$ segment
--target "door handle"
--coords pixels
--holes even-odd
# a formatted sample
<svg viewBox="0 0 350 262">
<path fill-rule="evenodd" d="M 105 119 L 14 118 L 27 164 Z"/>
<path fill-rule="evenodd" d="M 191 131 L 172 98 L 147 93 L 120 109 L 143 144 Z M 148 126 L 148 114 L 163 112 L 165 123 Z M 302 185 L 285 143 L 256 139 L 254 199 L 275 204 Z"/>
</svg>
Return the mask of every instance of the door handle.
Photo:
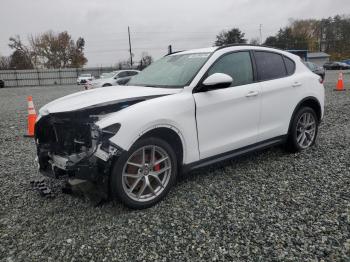
<svg viewBox="0 0 350 262">
<path fill-rule="evenodd" d="M 294 82 L 292 85 L 292 87 L 298 87 L 302 85 L 300 82 Z"/>
<path fill-rule="evenodd" d="M 257 91 L 251 91 L 247 93 L 246 96 L 247 97 L 254 97 L 258 95 L 260 93 Z"/>
</svg>

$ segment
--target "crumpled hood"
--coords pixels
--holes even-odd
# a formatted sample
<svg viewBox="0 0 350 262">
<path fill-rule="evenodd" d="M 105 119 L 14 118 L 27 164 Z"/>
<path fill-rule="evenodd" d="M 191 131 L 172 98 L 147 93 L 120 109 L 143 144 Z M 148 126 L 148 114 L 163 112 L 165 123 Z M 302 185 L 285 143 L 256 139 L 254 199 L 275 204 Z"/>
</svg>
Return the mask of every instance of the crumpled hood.
<svg viewBox="0 0 350 262">
<path fill-rule="evenodd" d="M 150 97 L 174 94 L 182 91 L 182 89 L 168 88 L 154 88 L 150 87 L 128 86 L 112 86 L 108 87 L 101 88 L 78 92 L 58 99 L 51 102 L 42 107 L 39 111 L 41 116 L 47 115 L 53 113 L 66 112 L 73 111 L 90 107 L 97 106 L 101 104 L 110 103 L 116 103 L 120 101 L 128 101 L 128 99 L 133 100 L 139 98 L 144 98 L 146 99 Z"/>
</svg>

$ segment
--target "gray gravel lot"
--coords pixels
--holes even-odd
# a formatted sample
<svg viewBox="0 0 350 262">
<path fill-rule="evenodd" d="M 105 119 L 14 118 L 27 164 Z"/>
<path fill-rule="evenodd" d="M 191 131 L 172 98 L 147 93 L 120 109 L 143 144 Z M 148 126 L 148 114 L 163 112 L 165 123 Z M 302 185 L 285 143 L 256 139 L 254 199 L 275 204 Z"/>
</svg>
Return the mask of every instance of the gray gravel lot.
<svg viewBox="0 0 350 262">
<path fill-rule="evenodd" d="M 60 193 L 61 182 L 47 179 L 57 194 L 55 199 L 44 199 L 31 189 L 29 180 L 38 176 L 34 163 L 35 149 L 33 140 L 22 138 L 26 124 L 26 95 L 32 95 L 37 108 L 58 97 L 77 91 L 82 87 L 71 86 L 61 87 L 0 89 L 0 261 L 207 261 L 265 261 L 269 260 L 280 261 L 350 261 L 350 92 L 333 92 L 337 72 L 327 73 L 326 96 L 326 115 L 320 131 L 316 146 L 309 150 L 298 154 L 287 154 L 279 147 L 196 171 L 177 183 L 166 199 L 155 207 L 141 211 L 131 211 L 119 204 L 108 203 L 96 208 L 88 199 Z M 346 86 L 350 90 L 350 74 L 345 74 Z"/>
</svg>

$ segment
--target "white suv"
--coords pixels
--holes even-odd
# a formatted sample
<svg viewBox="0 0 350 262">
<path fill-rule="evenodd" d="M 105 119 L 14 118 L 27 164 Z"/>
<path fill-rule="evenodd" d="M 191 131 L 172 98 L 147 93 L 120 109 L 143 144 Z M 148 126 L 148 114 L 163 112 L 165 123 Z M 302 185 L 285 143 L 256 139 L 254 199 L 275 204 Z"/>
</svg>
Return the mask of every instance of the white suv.
<svg viewBox="0 0 350 262">
<path fill-rule="evenodd" d="M 169 191 L 179 174 L 226 159 L 276 145 L 285 144 L 288 149 L 294 152 L 305 149 L 313 145 L 317 136 L 318 126 L 323 116 L 324 108 L 324 88 L 319 77 L 311 72 L 301 61 L 299 57 L 287 52 L 270 48 L 245 45 L 235 45 L 186 51 L 165 56 L 132 78 L 125 88 L 106 87 L 73 94 L 54 101 L 41 108 L 36 125 L 35 135 L 40 169 L 43 174 L 59 176 L 66 174 L 72 177 L 85 179 L 106 185 L 113 198 L 118 198 L 130 208 L 144 208 L 152 206 L 163 198 Z"/>
<path fill-rule="evenodd" d="M 86 82 L 91 81 L 95 78 L 90 74 L 81 74 L 77 79 L 77 83 L 78 85 L 88 83 Z"/>
</svg>

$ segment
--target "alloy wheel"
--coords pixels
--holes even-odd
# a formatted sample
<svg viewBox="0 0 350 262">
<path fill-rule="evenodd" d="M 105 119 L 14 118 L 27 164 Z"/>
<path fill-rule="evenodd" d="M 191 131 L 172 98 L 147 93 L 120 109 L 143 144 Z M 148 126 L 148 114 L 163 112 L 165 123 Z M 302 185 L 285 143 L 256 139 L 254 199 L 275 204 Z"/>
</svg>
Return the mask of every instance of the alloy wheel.
<svg viewBox="0 0 350 262">
<path fill-rule="evenodd" d="M 309 112 L 304 112 L 300 117 L 297 124 L 296 129 L 297 127 L 296 134 L 296 140 L 299 146 L 304 149 L 307 148 L 312 145 L 313 142 L 315 137 L 316 131 L 316 120 L 313 114 Z"/>
<path fill-rule="evenodd" d="M 147 146 L 144 146 L 135 151 L 128 159 L 124 165 L 122 176 L 122 184 L 124 192 L 132 199 L 140 202 L 144 202 L 152 200 L 160 195 L 164 190 L 168 184 L 171 176 L 172 169 L 170 157 L 166 151 L 158 146 L 151 145 Z"/>
</svg>

